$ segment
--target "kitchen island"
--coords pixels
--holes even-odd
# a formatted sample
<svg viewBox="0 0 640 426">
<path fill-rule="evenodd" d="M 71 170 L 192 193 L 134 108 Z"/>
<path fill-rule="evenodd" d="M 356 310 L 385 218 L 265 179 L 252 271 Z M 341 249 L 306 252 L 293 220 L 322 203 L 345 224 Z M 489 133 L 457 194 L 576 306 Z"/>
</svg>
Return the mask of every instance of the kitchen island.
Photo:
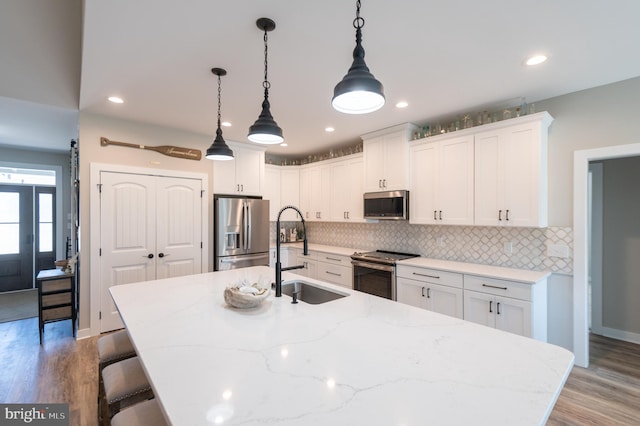
<svg viewBox="0 0 640 426">
<path fill-rule="evenodd" d="M 116 286 L 110 290 L 166 417 L 174 425 L 240 424 L 317 425 L 523 425 L 544 424 L 573 365 L 573 355 L 563 348 L 311 279 L 304 280 L 349 296 L 323 304 L 291 303 L 291 297 L 270 297 L 258 308 L 239 310 L 225 305 L 223 291 L 228 284 L 245 278 L 254 283 L 263 275 L 273 280 L 274 270 L 267 267 L 248 268 Z M 302 278 L 284 271 L 284 282 Z"/>
</svg>

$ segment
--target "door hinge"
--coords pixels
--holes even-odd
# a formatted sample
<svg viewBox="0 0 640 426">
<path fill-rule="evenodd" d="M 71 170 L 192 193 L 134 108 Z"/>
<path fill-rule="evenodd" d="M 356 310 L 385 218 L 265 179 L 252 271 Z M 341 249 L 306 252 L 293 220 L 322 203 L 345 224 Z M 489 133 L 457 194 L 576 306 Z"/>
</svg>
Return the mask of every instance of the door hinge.
<svg viewBox="0 0 640 426">
<path fill-rule="evenodd" d="M 103 184 L 97 184 L 99 191 L 100 194 L 102 192 L 102 188 Z"/>
<path fill-rule="evenodd" d="M 103 312 L 99 311 L 99 318 L 101 321 L 102 317 L 102 313 Z"/>
<path fill-rule="evenodd" d="M 200 191 L 201 195 L 201 198 L 203 198 L 204 194 L 205 191 L 203 190 Z"/>
<path fill-rule="evenodd" d="M 102 254 L 102 250 L 103 249 L 99 248 L 99 256 L 103 255 Z"/>
<path fill-rule="evenodd" d="M 203 242 L 201 242 L 201 250 L 203 247 Z"/>
</svg>

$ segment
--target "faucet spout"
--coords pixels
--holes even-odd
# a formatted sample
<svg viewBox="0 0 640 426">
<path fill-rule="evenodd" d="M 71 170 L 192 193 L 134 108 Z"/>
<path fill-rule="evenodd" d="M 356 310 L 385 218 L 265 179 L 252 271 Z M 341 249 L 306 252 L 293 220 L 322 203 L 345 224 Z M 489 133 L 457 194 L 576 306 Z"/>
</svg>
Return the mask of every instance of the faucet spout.
<svg viewBox="0 0 640 426">
<path fill-rule="evenodd" d="M 277 238 L 276 245 L 276 260 L 275 285 L 276 297 L 282 297 L 282 280 L 281 275 L 283 270 L 300 269 L 304 267 L 304 266 L 282 268 L 281 262 L 280 251 L 281 245 L 280 238 Z M 288 209 L 294 209 L 300 216 L 303 228 L 303 251 L 304 255 L 308 255 L 308 243 L 306 231 L 306 227 L 303 215 L 299 209 L 292 205 L 287 205 L 280 210 L 277 217 L 276 226 L 276 231 L 280 229 L 280 219 L 283 212 Z"/>
</svg>

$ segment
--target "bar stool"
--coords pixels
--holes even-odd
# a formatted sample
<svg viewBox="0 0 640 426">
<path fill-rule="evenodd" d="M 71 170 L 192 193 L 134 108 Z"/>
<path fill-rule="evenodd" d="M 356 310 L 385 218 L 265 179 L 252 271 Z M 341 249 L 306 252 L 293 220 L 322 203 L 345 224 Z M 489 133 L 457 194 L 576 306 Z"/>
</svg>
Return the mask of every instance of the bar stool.
<svg viewBox="0 0 640 426">
<path fill-rule="evenodd" d="M 106 418 L 102 415 L 102 420 L 110 419 L 122 409 L 131 405 L 153 398 L 153 392 L 138 357 L 137 356 L 119 361 L 109 365 L 103 369 L 104 398 L 108 411 Z"/>
<path fill-rule="evenodd" d="M 134 405 L 123 410 L 116 414 L 111 421 L 111 426 L 163 426 L 168 424 L 164 417 L 156 399 L 151 399 Z"/>
<path fill-rule="evenodd" d="M 99 364 L 98 369 L 98 418 L 101 419 L 104 415 L 103 410 L 107 407 L 103 407 L 104 393 L 104 388 L 102 371 L 107 366 L 116 362 L 135 356 L 136 352 L 126 330 L 124 329 L 99 337 L 97 344 Z"/>
</svg>

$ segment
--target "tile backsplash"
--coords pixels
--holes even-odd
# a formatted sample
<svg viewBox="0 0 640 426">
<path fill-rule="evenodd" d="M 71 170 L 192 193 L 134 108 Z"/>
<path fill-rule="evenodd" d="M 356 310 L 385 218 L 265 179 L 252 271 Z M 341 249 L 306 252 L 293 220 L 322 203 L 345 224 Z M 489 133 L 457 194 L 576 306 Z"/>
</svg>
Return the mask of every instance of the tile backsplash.
<svg viewBox="0 0 640 426">
<path fill-rule="evenodd" d="M 412 225 L 407 222 L 382 221 L 377 223 L 307 222 L 308 240 L 312 243 L 366 250 L 382 249 L 386 250 L 419 254 L 423 257 L 535 270 L 548 270 L 555 273 L 573 274 L 573 229 L 568 227 L 528 228 Z M 547 246 L 550 244 L 568 247 L 569 258 L 547 256 Z M 275 223 L 271 225 L 271 240 L 276 240 Z M 282 224 L 288 229 L 296 226 L 296 222 L 287 222 Z"/>
</svg>

